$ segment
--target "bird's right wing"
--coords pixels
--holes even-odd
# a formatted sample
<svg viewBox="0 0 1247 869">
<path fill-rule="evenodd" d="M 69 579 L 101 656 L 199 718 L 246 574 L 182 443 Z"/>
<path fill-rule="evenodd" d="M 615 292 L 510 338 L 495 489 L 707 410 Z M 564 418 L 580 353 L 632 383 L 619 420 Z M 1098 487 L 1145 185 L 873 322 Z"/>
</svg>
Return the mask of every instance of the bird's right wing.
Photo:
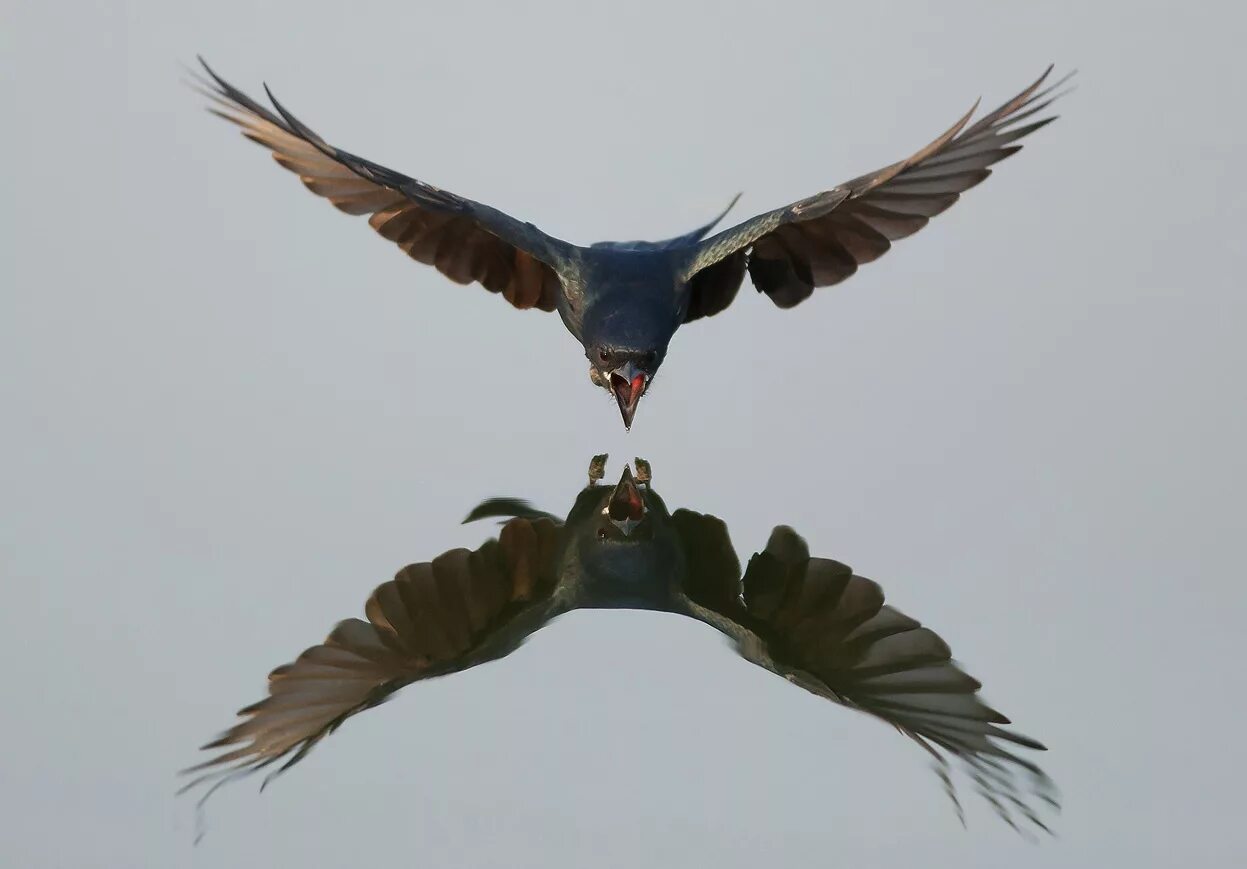
<svg viewBox="0 0 1247 869">
<path fill-rule="evenodd" d="M 279 164 L 299 175 L 305 186 L 348 214 L 369 216 L 370 226 L 413 258 L 434 267 L 460 285 L 477 282 L 493 293 L 501 293 L 515 308 L 554 311 L 560 286 L 556 271 L 572 247 L 496 209 L 407 176 L 330 145 L 271 97 L 273 109 L 266 108 L 220 77 L 201 60 L 209 79 L 197 78 L 197 83 L 215 106 L 210 111 L 240 127 L 246 137 L 269 149 Z"/>
<path fill-rule="evenodd" d="M 198 774 L 183 790 L 211 783 L 204 799 L 225 782 L 284 760 L 274 775 L 300 761 L 322 739 L 354 714 L 382 703 L 399 688 L 419 680 L 458 671 L 506 655 L 557 614 L 550 598 L 557 581 L 553 562 L 561 530 L 553 521 L 512 519 L 495 539 L 474 550 L 454 549 L 429 562 L 410 565 L 375 590 L 364 608 L 368 620 L 350 619 L 340 622 L 324 642 L 305 650 L 295 661 L 277 668 L 269 675 L 269 696 L 237 713 L 244 719 L 203 748 L 228 750 L 183 772 Z"/>
<path fill-rule="evenodd" d="M 708 571 L 691 566 L 691 613 L 732 637 L 743 657 L 820 696 L 884 720 L 925 748 L 935 758 L 937 771 L 960 812 L 947 757 L 958 759 L 982 796 L 1007 823 L 1016 828 L 1018 816 L 1047 831 L 1036 803 L 1057 808 L 1055 789 L 1040 768 L 1015 749 L 1044 750 L 1043 744 L 1003 727 L 1009 720 L 983 702 L 978 693 L 981 684 L 957 666 L 945 641 L 928 628 L 884 603 L 883 591 L 874 581 L 855 575 L 848 566 L 828 559 L 811 558 L 804 540 L 784 525 L 775 529 L 765 550 L 751 557 L 736 599 L 729 597 L 726 532 L 715 532 L 716 519 L 693 514 L 700 522 L 685 519 L 686 526 L 698 526 L 702 542 L 688 559 L 692 565 L 706 551 L 718 566 Z"/>
</svg>

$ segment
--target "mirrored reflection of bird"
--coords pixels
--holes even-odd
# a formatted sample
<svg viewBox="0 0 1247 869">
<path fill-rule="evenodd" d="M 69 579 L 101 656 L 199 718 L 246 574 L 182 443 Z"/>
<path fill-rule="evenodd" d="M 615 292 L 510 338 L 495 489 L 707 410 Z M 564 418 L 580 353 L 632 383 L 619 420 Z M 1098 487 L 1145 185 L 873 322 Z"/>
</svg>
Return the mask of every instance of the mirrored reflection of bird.
<svg viewBox="0 0 1247 869">
<path fill-rule="evenodd" d="M 1044 749 L 1040 743 L 1003 727 L 1010 722 L 978 697 L 979 683 L 954 663 L 945 640 L 885 603 L 881 587 L 834 560 L 810 557 L 805 541 L 790 528 L 780 525 L 743 572 L 722 520 L 683 508 L 670 513 L 658 494 L 625 468 L 616 487 L 592 483 L 581 491 L 564 522 L 516 498 L 492 499 L 475 508 L 464 522 L 493 517 L 506 519 L 500 534 L 474 550 L 456 549 L 406 568 L 375 590 L 365 605 L 366 618 L 341 621 L 324 641 L 269 674 L 269 697 L 240 710 L 242 721 L 203 748 L 223 752 L 184 772 L 197 776 L 185 788 L 206 787 L 204 799 L 228 780 L 268 767 L 273 776 L 303 759 L 313 746 L 352 715 L 377 705 L 413 682 L 458 671 L 505 656 L 552 619 L 579 608 L 631 608 L 670 612 L 703 621 L 725 634 L 741 656 L 816 694 L 888 722 L 928 752 L 960 815 L 953 774 L 958 765 L 1002 819 L 1021 830 L 1029 823 L 1047 831 L 1042 810 L 1057 808 L 1055 788 L 1036 764 L 1018 752 Z"/>
<path fill-rule="evenodd" d="M 296 173 L 307 187 L 350 215 L 368 215 L 371 227 L 411 256 L 460 284 L 478 283 L 518 308 L 558 312 L 569 331 L 579 340 L 590 363 L 590 381 L 612 393 L 627 428 L 666 355 L 671 337 L 682 324 L 721 312 L 731 304 L 747 272 L 755 288 L 783 309 L 795 306 L 819 288 L 837 284 L 889 250 L 891 243 L 914 233 L 991 173 L 990 166 L 1020 150 L 1019 141 L 1055 118 L 1034 119 L 1058 94 L 1053 93 L 1067 78 L 1043 89 L 1049 72 L 999 108 L 970 124 L 976 106 L 934 141 L 906 159 L 709 236 L 724 215 L 686 234 L 660 242 L 603 242 L 584 247 L 557 239 L 496 209 L 433 186 L 337 148 L 312 131 L 268 93 L 273 108 L 263 106 L 219 77 L 204 63 L 209 78 L 196 78 L 218 115 L 240 126 L 247 137 L 270 149 L 279 164 Z"/>
</svg>

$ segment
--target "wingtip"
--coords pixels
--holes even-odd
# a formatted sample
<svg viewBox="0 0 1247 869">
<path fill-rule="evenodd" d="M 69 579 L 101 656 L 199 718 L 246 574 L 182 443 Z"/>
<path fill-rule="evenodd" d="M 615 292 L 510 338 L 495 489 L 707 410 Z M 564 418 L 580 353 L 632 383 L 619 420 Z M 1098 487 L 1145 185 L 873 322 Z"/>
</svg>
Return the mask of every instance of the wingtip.
<svg viewBox="0 0 1247 869">
<path fill-rule="evenodd" d="M 207 62 L 202 54 L 196 54 L 196 58 L 203 69 L 218 85 L 223 87 L 225 85 L 224 81 Z"/>
<path fill-rule="evenodd" d="M 1067 82 L 1079 73 L 1079 69 L 1075 67 L 1063 75 L 1049 86 L 1049 90 L 1054 90 Z M 1027 90 L 1035 89 L 1049 77 L 1056 68 L 1056 63 L 1050 63 L 1043 73 L 1035 83 Z"/>
<path fill-rule="evenodd" d="M 933 145 L 950 141 L 965 129 L 979 109 L 982 103 L 983 98 L 980 94 L 975 100 L 971 106 L 952 127 L 939 137 Z"/>
<path fill-rule="evenodd" d="M 276 97 L 268 84 L 264 82 L 262 86 L 269 100 L 280 116 L 290 127 L 294 133 L 324 153 L 329 153 L 328 147 L 319 136 L 302 122 L 287 109 L 282 104 Z"/>
<path fill-rule="evenodd" d="M 1077 75 L 1079 71 L 1076 67 L 1067 72 L 1049 86 L 1048 91 L 1051 92 L 1063 86 Z"/>
<path fill-rule="evenodd" d="M 199 747 L 199 751 L 208 751 L 223 747 L 230 744 L 231 736 L 231 732 L 227 731 L 207 742 Z"/>
<path fill-rule="evenodd" d="M 262 82 L 263 89 L 270 102 L 281 116 L 296 132 L 303 136 L 306 129 L 302 123 L 297 120 L 281 103 L 276 97 L 267 82 Z"/>
<path fill-rule="evenodd" d="M 181 73 L 180 81 L 184 85 L 201 96 L 211 99 L 219 100 L 222 96 L 219 84 L 212 78 L 206 78 L 201 70 L 197 69 L 187 62 L 180 60 L 176 63 Z M 203 65 L 202 56 L 196 55 L 196 59 Z"/>
<path fill-rule="evenodd" d="M 1055 62 L 1050 62 L 1041 74 L 1026 90 L 1028 92 L 1032 92 L 1039 88 L 1042 84 L 1049 76 L 1055 68 Z"/>
</svg>

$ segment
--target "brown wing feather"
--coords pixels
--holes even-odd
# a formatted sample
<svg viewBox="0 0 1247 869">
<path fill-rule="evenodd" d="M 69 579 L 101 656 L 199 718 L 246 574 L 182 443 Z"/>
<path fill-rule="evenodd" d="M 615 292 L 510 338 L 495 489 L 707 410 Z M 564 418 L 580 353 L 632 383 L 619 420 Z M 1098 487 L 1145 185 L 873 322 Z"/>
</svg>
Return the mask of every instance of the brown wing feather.
<svg viewBox="0 0 1247 869">
<path fill-rule="evenodd" d="M 417 261 L 433 267 L 458 284 L 479 283 L 492 293 L 501 293 L 512 306 L 554 311 L 560 286 L 553 267 L 533 255 L 537 249 L 554 245 L 556 241 L 491 209 L 335 149 L 279 107 L 279 114 L 268 110 L 204 66 L 212 79 L 197 79 L 204 94 L 213 102 L 210 112 L 239 126 L 246 137 L 270 150 L 277 163 L 298 175 L 308 190 L 329 200 L 337 209 L 352 215 L 369 215 L 369 225 Z M 533 248 L 529 251 L 498 234 L 519 239 Z"/>
<path fill-rule="evenodd" d="M 724 522 L 717 517 L 681 508 L 671 514 L 672 524 L 681 541 L 686 557 L 686 575 L 683 589 L 688 598 L 699 605 L 720 612 L 729 612 L 739 605 L 741 567 Z"/>
<path fill-rule="evenodd" d="M 893 242 L 913 234 L 957 201 L 961 193 L 982 182 L 992 173 L 989 167 L 1021 150 L 1015 142 L 1055 120 L 1052 116 L 1020 126 L 1016 125 L 1047 107 L 1057 97 L 1052 94 L 1069 76 L 1042 90 L 1041 86 L 1052 70 L 1050 66 L 1038 80 L 999 108 L 970 125 L 974 108 L 927 146 L 901 161 L 843 184 L 823 196 L 834 205 L 827 207 L 778 209 L 714 236 L 700 246 L 689 270 L 694 292 L 689 311 L 715 313 L 730 304 L 741 279 L 733 270 L 720 268 L 698 281 L 703 268 L 708 272 L 726 257 L 739 256 L 749 248 L 748 270 L 755 287 L 782 308 L 792 307 L 809 297 L 815 288 L 836 285 L 888 251 Z"/>
<path fill-rule="evenodd" d="M 183 790 L 211 782 L 205 798 L 226 781 L 284 760 L 279 773 L 301 760 L 313 746 L 351 716 L 386 700 L 394 691 L 415 681 L 460 670 L 506 655 L 555 614 L 547 600 L 556 583 L 553 567 L 560 526 L 549 519 L 511 519 L 498 536 L 475 550 L 455 549 L 429 562 L 410 565 L 376 589 L 365 605 L 367 620 L 349 619 L 339 623 L 323 643 L 305 650 L 296 660 L 271 671 L 268 697 L 239 711 L 242 721 L 202 748 L 228 750 L 184 772 L 198 774 Z"/>
<path fill-rule="evenodd" d="M 953 662 L 948 645 L 934 632 L 885 603 L 881 587 L 836 561 L 811 557 L 804 541 L 790 527 L 776 527 L 765 550 L 751 558 L 739 588 L 740 600 L 727 601 L 723 593 L 690 595 L 692 613 L 735 638 L 742 655 L 816 694 L 882 719 L 924 747 L 936 761 L 938 772 L 960 813 L 947 758 L 957 759 L 987 801 L 1007 823 L 1016 827 L 1019 817 L 1047 831 L 1034 801 L 1057 807 L 1054 786 L 1038 766 L 1005 745 L 1043 751 L 1042 744 L 1004 727 L 1010 720 L 985 704 L 978 693 L 980 684 Z"/>
</svg>

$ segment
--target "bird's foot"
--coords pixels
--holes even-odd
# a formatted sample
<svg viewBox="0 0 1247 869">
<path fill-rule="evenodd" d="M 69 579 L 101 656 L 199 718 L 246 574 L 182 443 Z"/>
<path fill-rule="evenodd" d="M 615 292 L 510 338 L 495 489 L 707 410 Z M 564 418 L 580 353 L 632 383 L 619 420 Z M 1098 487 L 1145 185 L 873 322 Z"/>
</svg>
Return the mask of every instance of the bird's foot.
<svg viewBox="0 0 1247 869">
<path fill-rule="evenodd" d="M 592 457 L 588 468 L 589 486 L 591 487 L 597 484 L 605 475 L 606 465 L 609 454 L 600 454 Z"/>
</svg>

